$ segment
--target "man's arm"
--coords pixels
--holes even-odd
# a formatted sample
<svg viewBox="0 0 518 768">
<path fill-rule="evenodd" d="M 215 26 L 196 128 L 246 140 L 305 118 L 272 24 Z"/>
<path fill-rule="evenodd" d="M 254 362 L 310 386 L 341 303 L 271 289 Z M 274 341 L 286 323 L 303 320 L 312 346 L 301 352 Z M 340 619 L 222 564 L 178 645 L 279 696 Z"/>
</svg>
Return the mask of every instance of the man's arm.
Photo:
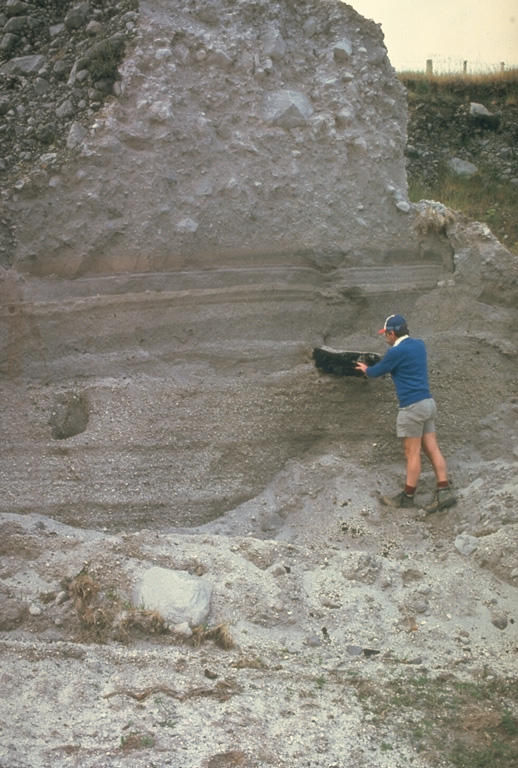
<svg viewBox="0 0 518 768">
<path fill-rule="evenodd" d="M 372 366 L 368 366 L 364 363 L 360 362 L 356 363 L 356 369 L 362 371 L 366 376 L 376 378 L 391 372 L 395 368 L 397 360 L 397 355 L 394 348 L 390 348 L 381 361 Z"/>
</svg>

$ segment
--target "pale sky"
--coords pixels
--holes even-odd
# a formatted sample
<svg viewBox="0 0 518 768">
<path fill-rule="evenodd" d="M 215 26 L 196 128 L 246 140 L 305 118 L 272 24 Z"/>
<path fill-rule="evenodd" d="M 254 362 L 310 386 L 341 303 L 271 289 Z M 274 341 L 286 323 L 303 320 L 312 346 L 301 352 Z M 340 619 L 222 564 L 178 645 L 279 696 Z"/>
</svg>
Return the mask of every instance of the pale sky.
<svg viewBox="0 0 518 768">
<path fill-rule="evenodd" d="M 518 66 L 518 0 L 344 0 L 363 16 L 381 24 L 390 61 L 397 71 L 425 71 L 427 58 L 434 61 L 434 72 L 462 71 L 463 62 L 468 61 L 468 72 L 492 71 L 500 70 L 500 62 L 504 62 L 506 69 Z"/>
</svg>

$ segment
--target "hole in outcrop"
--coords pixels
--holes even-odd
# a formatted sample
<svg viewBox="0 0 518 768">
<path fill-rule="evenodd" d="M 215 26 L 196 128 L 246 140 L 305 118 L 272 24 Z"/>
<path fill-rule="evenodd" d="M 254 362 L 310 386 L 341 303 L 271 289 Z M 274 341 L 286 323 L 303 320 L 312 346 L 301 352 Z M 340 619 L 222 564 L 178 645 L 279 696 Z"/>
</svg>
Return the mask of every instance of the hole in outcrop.
<svg viewBox="0 0 518 768">
<path fill-rule="evenodd" d="M 84 393 L 70 392 L 56 395 L 49 423 L 50 422 L 52 438 L 58 440 L 65 440 L 75 435 L 83 433 L 87 428 L 89 417 L 89 406 L 87 397 Z"/>
</svg>

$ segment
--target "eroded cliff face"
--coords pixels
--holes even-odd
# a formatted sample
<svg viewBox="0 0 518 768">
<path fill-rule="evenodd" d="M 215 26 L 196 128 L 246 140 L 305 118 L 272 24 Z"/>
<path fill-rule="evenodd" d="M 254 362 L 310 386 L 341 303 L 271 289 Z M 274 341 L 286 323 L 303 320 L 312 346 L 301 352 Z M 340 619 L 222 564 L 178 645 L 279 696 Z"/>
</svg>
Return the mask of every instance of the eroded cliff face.
<svg viewBox="0 0 518 768">
<path fill-rule="evenodd" d="M 139 27 L 122 69 L 122 80 L 77 147 L 34 162 L 4 193 L 4 214 L 11 222 L 8 267 L 0 275 L 0 368 L 5 406 L 2 476 L 4 510 L 19 513 L 38 511 L 74 524 L 109 528 L 195 524 L 218 517 L 261 492 L 287 463 L 307 454 L 331 451 L 376 468 L 387 452 L 399 450 L 393 432 L 392 384 L 324 383 L 311 362 L 311 347 L 323 345 L 383 353 L 376 331 L 387 315 L 397 310 L 408 317 L 412 333 L 425 336 L 435 357 L 433 385 L 445 387 L 445 442 L 455 445 L 461 423 L 466 442 L 476 439 L 478 419 L 506 400 L 514 346 L 516 270 L 513 259 L 483 226 L 467 226 L 439 204 L 409 205 L 405 198 L 404 149 L 406 118 L 404 95 L 386 55 L 380 29 L 341 2 L 272 2 L 173 3 L 157 0 L 141 4 Z M 459 387 L 458 374 L 483 349 L 489 364 Z"/>
<path fill-rule="evenodd" d="M 406 140 L 405 94 L 387 57 L 380 28 L 342 2 L 263 2 L 175 3 L 155 0 L 140 4 L 138 33 L 128 47 L 116 98 L 110 96 L 85 137 L 76 132 L 68 142 L 78 156 L 58 168 L 47 154 L 8 192 L 4 207 L 12 225 L 9 262 L 21 271 L 35 275 L 73 276 L 229 264 L 363 264 L 420 255 L 409 221 L 403 148 Z"/>
<path fill-rule="evenodd" d="M 3 656 L 3 700 L 11 718 L 0 762 L 21 767 L 110 768 L 131 764 L 188 767 L 235 765 L 425 767 L 437 739 L 418 740 L 406 713 L 395 712 L 390 683 L 427 674 L 441 693 L 458 682 L 506 686 L 516 648 L 518 392 L 516 379 L 517 261 L 482 224 L 467 222 L 438 203 L 407 204 L 404 168 L 406 108 L 376 25 L 361 19 L 348 5 L 332 2 L 153 2 L 140 6 L 140 25 L 118 84 L 87 133 L 66 124 L 67 142 L 42 159 L 19 158 L 17 178 L 3 186 L 4 260 L 0 269 L 0 395 L 3 421 L 0 472 L 0 643 Z M 404 459 L 394 426 L 397 405 L 391 380 L 330 377 L 316 369 L 311 356 L 314 345 L 384 353 L 378 330 L 388 313 L 405 314 L 412 334 L 427 340 L 431 386 L 438 404 L 440 441 L 459 503 L 449 511 L 428 516 L 418 507 L 387 513 L 377 498 L 402 486 Z M 136 578 L 155 566 L 202 575 L 214 586 L 209 623 L 227 626 L 236 649 L 186 647 L 190 628 L 173 627 L 158 638 L 130 607 Z M 425 465 L 417 495 L 417 505 L 430 501 L 436 479 Z M 78 571 L 99 604 L 72 599 Z M 91 2 L 81 12 L 132 9 L 136 4 Z M 443 763 L 465 723 L 453 720 Z M 418 690 L 413 716 L 431 719 Z M 474 687 L 474 718 L 479 727 L 479 688 Z M 507 715 L 514 705 L 510 695 L 499 703 Z"/>
</svg>

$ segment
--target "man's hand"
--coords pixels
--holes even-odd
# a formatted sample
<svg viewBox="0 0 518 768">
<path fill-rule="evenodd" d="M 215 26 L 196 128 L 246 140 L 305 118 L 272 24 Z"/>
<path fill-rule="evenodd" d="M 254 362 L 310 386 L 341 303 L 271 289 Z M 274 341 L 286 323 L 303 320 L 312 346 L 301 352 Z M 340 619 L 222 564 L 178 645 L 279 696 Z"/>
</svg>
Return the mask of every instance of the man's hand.
<svg viewBox="0 0 518 768">
<path fill-rule="evenodd" d="M 361 362 L 357 362 L 356 366 L 356 370 L 360 370 L 361 372 L 365 374 L 366 373 L 367 365 L 366 364 Z"/>
</svg>

